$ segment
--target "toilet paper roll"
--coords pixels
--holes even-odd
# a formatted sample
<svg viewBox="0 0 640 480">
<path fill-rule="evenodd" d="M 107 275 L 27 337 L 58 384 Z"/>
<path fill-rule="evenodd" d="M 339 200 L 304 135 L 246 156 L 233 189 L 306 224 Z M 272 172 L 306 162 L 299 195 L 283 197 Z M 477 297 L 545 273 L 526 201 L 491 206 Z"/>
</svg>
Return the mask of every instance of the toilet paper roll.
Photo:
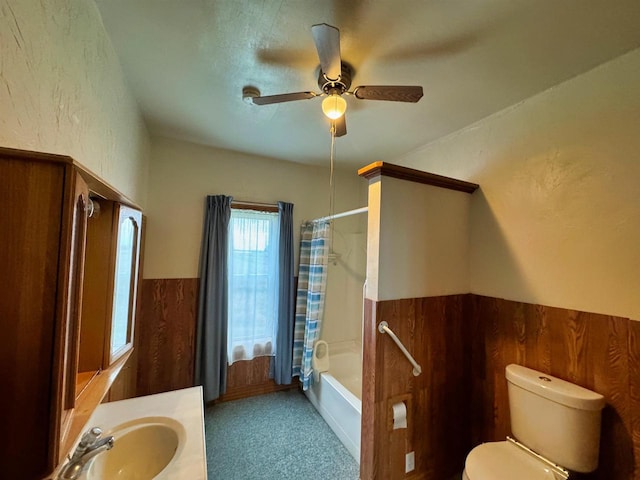
<svg viewBox="0 0 640 480">
<path fill-rule="evenodd" d="M 393 412 L 393 429 L 407 428 L 407 415 L 406 406 L 404 402 L 398 402 L 400 403 L 393 404 L 392 408 Z"/>
</svg>

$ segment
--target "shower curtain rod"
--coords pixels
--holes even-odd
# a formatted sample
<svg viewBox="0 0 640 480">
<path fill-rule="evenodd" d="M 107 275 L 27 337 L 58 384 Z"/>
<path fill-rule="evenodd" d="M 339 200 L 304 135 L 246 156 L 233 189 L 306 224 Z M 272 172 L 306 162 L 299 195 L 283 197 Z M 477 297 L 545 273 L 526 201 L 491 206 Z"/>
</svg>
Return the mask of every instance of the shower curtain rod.
<svg viewBox="0 0 640 480">
<path fill-rule="evenodd" d="M 353 215 L 357 214 L 362 213 L 368 212 L 368 207 L 362 207 L 357 209 L 356 209 L 323 217 L 318 218 L 310 221 L 313 223 L 330 220 L 332 220 Z"/>
</svg>

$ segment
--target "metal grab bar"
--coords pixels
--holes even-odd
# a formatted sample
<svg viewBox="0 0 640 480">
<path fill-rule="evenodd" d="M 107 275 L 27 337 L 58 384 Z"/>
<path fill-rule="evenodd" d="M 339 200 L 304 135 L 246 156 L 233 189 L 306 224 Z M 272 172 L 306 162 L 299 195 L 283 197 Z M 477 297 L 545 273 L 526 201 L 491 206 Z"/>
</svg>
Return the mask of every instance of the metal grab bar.
<svg viewBox="0 0 640 480">
<path fill-rule="evenodd" d="M 415 360 L 395 334 L 388 326 L 388 323 L 385 321 L 381 321 L 378 326 L 379 333 L 387 333 L 393 340 L 400 349 L 407 359 L 413 366 L 413 376 L 419 376 L 422 371 L 421 367 Z"/>
</svg>

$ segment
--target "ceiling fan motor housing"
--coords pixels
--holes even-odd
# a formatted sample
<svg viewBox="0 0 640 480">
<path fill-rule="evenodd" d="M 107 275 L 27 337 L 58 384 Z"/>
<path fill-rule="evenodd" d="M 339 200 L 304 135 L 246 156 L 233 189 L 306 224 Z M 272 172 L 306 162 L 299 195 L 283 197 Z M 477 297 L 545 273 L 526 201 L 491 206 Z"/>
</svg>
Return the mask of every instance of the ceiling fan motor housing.
<svg viewBox="0 0 640 480">
<path fill-rule="evenodd" d="M 352 81 L 353 69 L 347 62 L 341 62 L 341 77 L 336 81 L 331 81 L 326 78 L 321 68 L 319 68 L 318 83 L 319 88 L 326 94 L 328 95 L 337 93 L 341 95 L 349 89 Z"/>
</svg>

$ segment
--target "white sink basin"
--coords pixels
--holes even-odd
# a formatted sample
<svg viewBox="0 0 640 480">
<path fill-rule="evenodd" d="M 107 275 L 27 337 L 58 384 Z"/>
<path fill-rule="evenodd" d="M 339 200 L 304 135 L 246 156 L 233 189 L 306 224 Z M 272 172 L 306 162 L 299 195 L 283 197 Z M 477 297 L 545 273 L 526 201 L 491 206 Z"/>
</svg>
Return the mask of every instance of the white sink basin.
<svg viewBox="0 0 640 480">
<path fill-rule="evenodd" d="M 167 417 L 145 417 L 122 424 L 112 429 L 103 436 L 112 435 L 116 438 L 113 448 L 98 455 L 91 463 L 86 474 L 86 480 L 150 480 L 157 477 L 172 461 L 183 447 L 185 436 L 185 429 L 179 422 Z"/>
</svg>

